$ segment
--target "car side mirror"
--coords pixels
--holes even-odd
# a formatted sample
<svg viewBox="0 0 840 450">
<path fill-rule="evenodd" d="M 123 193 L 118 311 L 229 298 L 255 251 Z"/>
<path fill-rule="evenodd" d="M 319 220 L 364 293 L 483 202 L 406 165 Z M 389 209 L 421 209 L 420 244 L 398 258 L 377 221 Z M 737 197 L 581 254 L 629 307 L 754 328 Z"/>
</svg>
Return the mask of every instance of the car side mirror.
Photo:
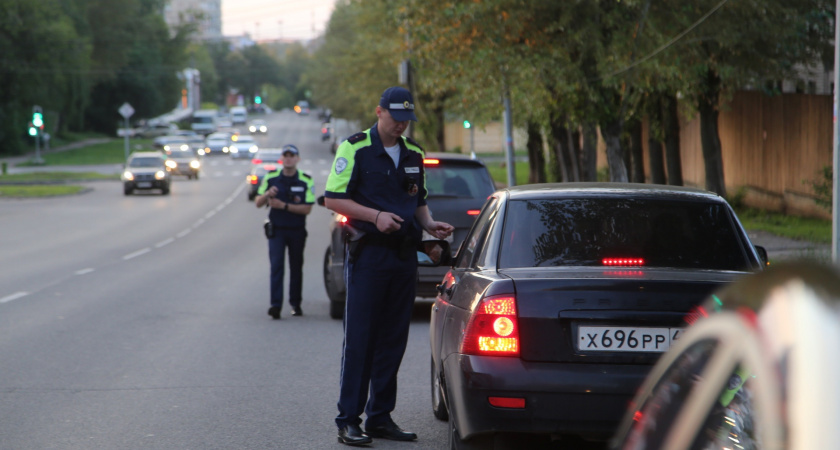
<svg viewBox="0 0 840 450">
<path fill-rule="evenodd" d="M 769 267 L 770 263 L 767 251 L 766 250 L 763 246 L 758 246 L 756 245 L 755 247 L 757 254 L 758 252 L 759 260 L 764 268 Z"/>
<path fill-rule="evenodd" d="M 425 240 L 418 245 L 417 250 L 418 265 L 426 267 L 448 266 L 452 260 L 451 251 L 449 242 L 442 240 Z"/>
</svg>

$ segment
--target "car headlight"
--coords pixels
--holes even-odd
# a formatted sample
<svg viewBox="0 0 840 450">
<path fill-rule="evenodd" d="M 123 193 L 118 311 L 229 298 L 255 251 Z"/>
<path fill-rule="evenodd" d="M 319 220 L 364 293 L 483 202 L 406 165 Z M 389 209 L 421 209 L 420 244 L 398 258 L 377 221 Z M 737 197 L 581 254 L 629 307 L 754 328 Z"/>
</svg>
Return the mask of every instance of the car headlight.
<svg viewBox="0 0 840 450">
<path fill-rule="evenodd" d="M 231 146 L 229 149 L 230 153 L 238 153 L 238 148 L 234 146 Z"/>
<path fill-rule="evenodd" d="M 134 179 L 133 173 L 132 173 L 129 171 L 125 171 L 123 174 L 124 179 L 128 181 L 133 181 Z"/>
<path fill-rule="evenodd" d="M 200 166 L 200 162 L 196 160 L 192 160 L 189 164 L 191 168 L 196 169 L 198 169 Z"/>
<path fill-rule="evenodd" d="M 229 152 L 230 150 L 230 148 L 226 146 L 224 147 L 223 147 L 222 151 L 225 152 Z"/>
<path fill-rule="evenodd" d="M 260 129 L 261 132 L 265 133 L 267 131 L 267 127 L 265 126 L 261 126 Z"/>
<path fill-rule="evenodd" d="M 173 160 L 167 160 L 165 163 L 166 167 L 173 168 L 173 169 L 177 167 L 177 162 Z"/>
<path fill-rule="evenodd" d="M 189 150 L 190 148 L 188 144 L 183 144 L 180 146 L 180 150 L 185 151 Z"/>
<path fill-rule="evenodd" d="M 164 145 L 163 149 L 168 152 L 171 150 L 171 146 L 167 144 L 168 145 Z"/>
<path fill-rule="evenodd" d="M 155 179 L 160 180 L 164 179 L 166 177 L 166 173 L 163 171 L 160 170 L 155 173 Z"/>
<path fill-rule="evenodd" d="M 203 156 L 203 155 L 207 154 L 206 153 L 204 149 L 199 149 L 197 152 L 198 154 Z"/>
<path fill-rule="evenodd" d="M 257 146 L 253 146 L 249 148 L 249 151 L 252 153 L 256 153 L 258 151 L 258 147 Z"/>
<path fill-rule="evenodd" d="M 249 129 L 250 132 L 254 132 L 256 131 L 256 127 L 254 126 L 250 126 Z"/>
</svg>

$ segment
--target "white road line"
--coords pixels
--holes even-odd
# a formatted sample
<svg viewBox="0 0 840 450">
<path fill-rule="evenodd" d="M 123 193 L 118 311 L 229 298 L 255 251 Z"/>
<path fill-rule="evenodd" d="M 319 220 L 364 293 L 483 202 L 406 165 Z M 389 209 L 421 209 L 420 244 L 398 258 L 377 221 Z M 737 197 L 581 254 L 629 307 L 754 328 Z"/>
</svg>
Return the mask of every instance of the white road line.
<svg viewBox="0 0 840 450">
<path fill-rule="evenodd" d="M 2 298 L 0 298 L 0 304 L 10 302 L 17 299 L 18 299 L 30 294 L 27 292 L 21 291 Z"/>
<path fill-rule="evenodd" d="M 205 219 L 204 218 L 200 218 L 193 224 L 192 228 L 196 228 L 202 225 L 205 221 Z M 179 237 L 181 237 L 180 235 Z"/>
<path fill-rule="evenodd" d="M 187 235 L 193 230 L 190 229 L 185 229 L 176 235 L 177 238 L 182 238 Z"/>
<path fill-rule="evenodd" d="M 215 208 L 216 213 L 217 212 L 221 212 L 227 204 L 223 203 L 219 205 Z"/>
<path fill-rule="evenodd" d="M 95 269 L 91 268 L 84 268 L 86 269 L 82 269 L 75 272 L 76 275 L 84 275 L 89 273 L 94 272 Z"/>
<path fill-rule="evenodd" d="M 209 211 L 211 212 L 206 213 L 204 217 L 205 219 L 209 219 L 216 214 L 216 211 L 214 210 Z"/>
<path fill-rule="evenodd" d="M 151 251 L 151 248 L 147 247 L 145 248 L 126 255 L 121 259 L 125 260 L 129 260 L 142 255 Z"/>
<path fill-rule="evenodd" d="M 164 240 L 156 244 L 155 243 L 155 248 L 160 248 L 169 244 L 175 241 L 175 238 L 170 237 L 170 238 Z"/>
</svg>

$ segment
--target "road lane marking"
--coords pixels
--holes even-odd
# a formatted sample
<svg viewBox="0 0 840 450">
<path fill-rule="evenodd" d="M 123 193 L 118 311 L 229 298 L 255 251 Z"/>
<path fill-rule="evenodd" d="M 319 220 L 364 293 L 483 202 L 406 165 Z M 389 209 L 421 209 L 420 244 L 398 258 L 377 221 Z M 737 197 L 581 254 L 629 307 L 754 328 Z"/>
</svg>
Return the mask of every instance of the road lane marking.
<svg viewBox="0 0 840 450">
<path fill-rule="evenodd" d="M 75 272 L 76 275 L 84 275 L 92 272 L 96 269 L 90 268 L 84 268 L 86 269 L 82 269 Z"/>
<path fill-rule="evenodd" d="M 0 303 L 6 303 L 23 297 L 29 295 L 29 293 L 24 291 L 21 291 L 2 298 L 0 298 Z"/>
<path fill-rule="evenodd" d="M 169 244 L 175 241 L 175 238 L 170 237 L 170 238 L 164 240 L 156 244 L 155 243 L 155 248 L 160 248 Z"/>
<path fill-rule="evenodd" d="M 204 217 L 205 219 L 209 219 L 216 214 L 216 211 L 214 210 L 209 211 L 211 212 L 206 213 Z"/>
<path fill-rule="evenodd" d="M 147 247 L 145 248 L 126 255 L 121 259 L 125 260 L 129 260 L 147 253 L 151 251 L 151 248 Z"/>
<path fill-rule="evenodd" d="M 182 238 L 190 233 L 192 230 L 188 228 L 180 232 L 175 236 L 178 238 Z"/>
</svg>

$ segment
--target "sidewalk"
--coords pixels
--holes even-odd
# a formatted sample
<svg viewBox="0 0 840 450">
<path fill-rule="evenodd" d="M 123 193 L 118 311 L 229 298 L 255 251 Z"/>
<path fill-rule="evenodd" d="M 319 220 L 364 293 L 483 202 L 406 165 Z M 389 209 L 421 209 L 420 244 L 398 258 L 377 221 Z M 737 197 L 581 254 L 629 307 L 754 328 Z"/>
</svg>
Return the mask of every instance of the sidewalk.
<svg viewBox="0 0 840 450">
<path fill-rule="evenodd" d="M 748 235 L 753 244 L 758 246 L 762 246 L 766 249 L 771 262 L 777 262 L 782 260 L 803 259 L 801 258 L 814 259 L 825 262 L 831 262 L 831 245 L 791 239 L 779 236 L 763 231 L 747 231 Z"/>
</svg>

